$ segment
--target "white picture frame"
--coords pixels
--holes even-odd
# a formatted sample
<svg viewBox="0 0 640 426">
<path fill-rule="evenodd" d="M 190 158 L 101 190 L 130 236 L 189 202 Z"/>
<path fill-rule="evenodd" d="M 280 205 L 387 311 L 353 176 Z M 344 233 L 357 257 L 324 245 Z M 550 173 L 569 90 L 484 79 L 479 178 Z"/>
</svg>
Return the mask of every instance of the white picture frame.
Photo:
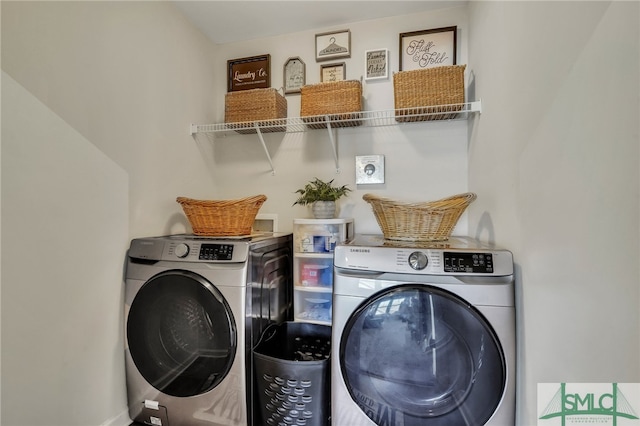
<svg viewBox="0 0 640 426">
<path fill-rule="evenodd" d="M 365 51 L 365 80 L 371 80 L 388 79 L 389 75 L 389 51 L 385 47 L 380 49 L 374 49 Z"/>
<path fill-rule="evenodd" d="M 285 94 L 301 93 L 301 87 L 306 84 L 306 66 L 300 57 L 289 57 L 283 67 L 283 85 Z"/>
</svg>

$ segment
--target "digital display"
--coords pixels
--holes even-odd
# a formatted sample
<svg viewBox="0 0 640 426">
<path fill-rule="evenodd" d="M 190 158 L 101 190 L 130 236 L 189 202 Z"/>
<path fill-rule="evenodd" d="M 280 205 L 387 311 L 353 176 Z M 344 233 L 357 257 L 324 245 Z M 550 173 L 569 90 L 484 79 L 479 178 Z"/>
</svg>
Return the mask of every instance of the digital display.
<svg viewBox="0 0 640 426">
<path fill-rule="evenodd" d="M 233 252 L 233 245 L 223 244 L 202 244 L 199 255 L 199 260 L 232 260 Z"/>
<path fill-rule="evenodd" d="M 493 259 L 491 253 L 470 253 L 448 252 L 444 252 L 444 272 L 451 272 L 474 273 L 493 273 Z"/>
</svg>

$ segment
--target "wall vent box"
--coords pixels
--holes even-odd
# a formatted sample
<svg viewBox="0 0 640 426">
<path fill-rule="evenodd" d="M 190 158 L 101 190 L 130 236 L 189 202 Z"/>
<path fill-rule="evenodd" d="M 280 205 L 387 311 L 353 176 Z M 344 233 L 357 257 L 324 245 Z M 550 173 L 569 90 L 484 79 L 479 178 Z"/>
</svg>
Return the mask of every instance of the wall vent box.
<svg viewBox="0 0 640 426">
<path fill-rule="evenodd" d="M 278 214 L 257 214 L 253 224 L 253 231 L 260 232 L 278 232 Z"/>
<path fill-rule="evenodd" d="M 355 156 L 356 184 L 379 184 L 384 183 L 384 155 L 369 155 L 365 156 Z"/>
</svg>

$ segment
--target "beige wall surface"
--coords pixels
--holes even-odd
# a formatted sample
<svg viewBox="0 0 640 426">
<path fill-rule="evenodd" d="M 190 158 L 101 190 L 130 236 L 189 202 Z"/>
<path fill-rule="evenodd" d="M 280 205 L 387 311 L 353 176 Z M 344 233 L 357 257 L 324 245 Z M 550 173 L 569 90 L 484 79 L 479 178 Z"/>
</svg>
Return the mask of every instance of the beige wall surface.
<svg viewBox="0 0 640 426">
<path fill-rule="evenodd" d="M 339 216 L 354 217 L 356 232 L 381 233 L 370 207 L 361 197 L 368 192 L 401 200 L 416 201 L 431 200 L 467 191 L 467 175 L 468 121 L 460 121 L 420 123 L 398 126 L 349 128 L 336 130 L 337 168 L 328 130 L 315 130 L 304 133 L 265 134 L 265 141 L 274 163 L 274 175 L 257 136 L 230 136 L 217 138 L 213 141 L 201 134 L 196 139 L 204 157 L 209 159 L 216 182 L 225 182 L 219 186 L 220 195 L 227 198 L 264 192 L 269 198 L 260 212 L 278 214 L 280 227 L 291 232 L 293 218 L 311 217 L 310 207 L 293 206 L 296 190 L 315 177 L 325 180 L 335 179 L 335 183 L 349 185 L 354 191 L 339 201 Z M 361 80 L 364 74 L 364 59 L 366 49 L 389 48 L 389 79 L 362 81 L 364 110 L 384 114 L 394 109 L 393 74 L 399 70 L 399 33 L 456 24 L 459 34 L 458 63 L 467 64 L 467 7 L 458 7 L 424 13 L 353 23 L 348 28 L 351 32 L 351 57 L 317 63 L 315 56 L 315 34 L 320 31 L 312 31 L 218 46 L 215 77 L 217 116 L 211 118 L 218 123 L 224 120 L 224 98 L 227 82 L 225 72 L 227 60 L 270 53 L 271 59 L 271 85 L 276 88 L 283 87 L 283 66 L 289 57 L 298 56 L 306 63 L 306 84 L 320 83 L 320 66 L 329 63 L 345 63 L 347 80 Z M 385 184 L 355 185 L 355 156 L 372 154 L 385 156 Z M 299 117 L 301 100 L 299 94 L 286 95 L 289 117 Z M 466 233 L 466 219 L 462 218 L 456 233 Z M 326 31 L 345 30 L 343 26 L 325 29 Z"/>
<path fill-rule="evenodd" d="M 583 383 L 640 382 L 639 149 L 640 2 L 608 2 L 473 2 L 470 8 L 470 62 L 474 64 L 478 92 L 482 95 L 484 111 L 471 137 L 469 187 L 480 195 L 470 211 L 471 234 L 494 240 L 511 249 L 517 266 L 519 361 L 519 425 L 535 425 L 543 407 L 537 397 L 537 383 Z"/>
<path fill-rule="evenodd" d="M 2 250 L 2 424 L 9 426 L 129 425 L 124 374 L 122 278 L 125 253 L 132 236 L 163 234 L 185 229 L 186 223 L 174 198 L 192 189 L 213 194 L 216 186 L 189 132 L 190 121 L 207 119 L 215 113 L 213 98 L 214 46 L 167 2 L 4 2 L 0 3 L 2 18 Z"/>
<path fill-rule="evenodd" d="M 130 175 L 130 233 L 135 236 L 164 234 L 171 231 L 170 215 L 181 210 L 174 198 L 190 190 L 215 195 L 216 187 L 209 174 L 209 165 L 204 162 L 189 133 L 189 124 L 194 121 L 208 120 L 215 112 L 213 79 L 215 46 L 197 30 L 168 2 L 6 2 L 2 1 L 2 69 L 125 170 Z"/>
<path fill-rule="evenodd" d="M 123 349 L 121 311 L 121 265 L 125 254 L 128 216 L 128 178 L 127 173 L 3 72 L 2 77 L 2 341 L 2 425 L 76 425 L 99 424 L 123 410 L 126 404 L 123 394 L 124 386 Z"/>
</svg>

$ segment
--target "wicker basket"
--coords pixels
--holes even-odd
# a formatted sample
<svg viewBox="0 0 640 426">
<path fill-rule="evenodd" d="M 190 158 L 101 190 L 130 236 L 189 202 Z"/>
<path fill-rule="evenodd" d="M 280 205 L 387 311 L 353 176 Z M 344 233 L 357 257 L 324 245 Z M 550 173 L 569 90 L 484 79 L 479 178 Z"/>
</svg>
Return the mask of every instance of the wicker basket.
<svg viewBox="0 0 640 426">
<path fill-rule="evenodd" d="M 252 124 L 257 121 L 274 120 L 282 119 L 287 117 L 287 101 L 275 88 L 269 88 L 265 89 L 254 89 L 226 93 L 225 98 L 225 122 L 230 129 L 246 128 L 247 123 Z M 284 128 L 269 126 L 262 131 L 266 132 L 284 131 Z M 255 130 L 235 130 L 239 133 L 255 133 Z"/>
<path fill-rule="evenodd" d="M 406 71 L 402 71 L 394 74 L 393 78 L 394 88 L 394 100 L 396 112 L 396 121 L 401 122 L 407 122 L 451 119 L 456 117 L 458 111 L 462 110 L 465 101 L 464 84 L 464 72 L 467 65 L 453 65 Z"/>
<path fill-rule="evenodd" d="M 471 202 L 477 198 L 475 193 L 463 193 L 436 201 L 409 203 L 399 202 L 369 194 L 364 194 L 363 199 L 371 205 L 377 221 L 386 239 L 404 241 L 444 241 L 448 239 L 459 218 Z"/>
<path fill-rule="evenodd" d="M 178 197 L 176 201 L 181 204 L 184 211 L 193 229 L 194 235 L 213 236 L 237 236 L 250 235 L 252 230 L 252 226 L 256 216 L 260 208 L 267 198 L 264 194 L 255 196 L 232 200 L 198 200 L 182 197 Z"/>
<path fill-rule="evenodd" d="M 301 90 L 301 105 L 300 116 L 309 128 L 325 128 L 327 115 L 332 127 L 352 127 L 361 125 L 362 97 L 362 86 L 359 80 L 347 80 L 346 81 L 328 82 L 303 86 Z"/>
</svg>

